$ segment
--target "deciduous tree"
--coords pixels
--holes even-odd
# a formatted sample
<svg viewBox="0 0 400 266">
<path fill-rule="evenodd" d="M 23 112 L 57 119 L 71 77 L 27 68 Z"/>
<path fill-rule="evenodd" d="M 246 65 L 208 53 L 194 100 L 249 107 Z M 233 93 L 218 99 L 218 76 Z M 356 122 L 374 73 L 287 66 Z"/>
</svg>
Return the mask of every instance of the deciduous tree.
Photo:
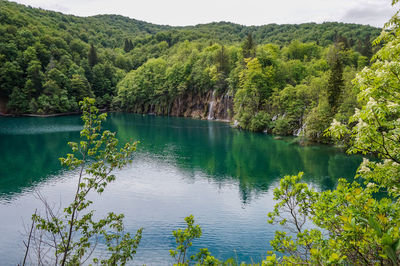
<svg viewBox="0 0 400 266">
<path fill-rule="evenodd" d="M 77 173 L 76 191 L 72 202 L 59 213 L 51 207 L 51 203 L 47 202 L 43 196 L 39 194 L 39 198 L 44 202 L 44 213 L 37 212 L 32 216 L 33 226 L 26 243 L 26 254 L 30 254 L 36 258 L 39 264 L 70 265 L 80 265 L 90 259 L 94 264 L 109 265 L 123 265 L 133 258 L 141 238 L 142 229 L 139 229 L 133 237 L 128 233 L 124 233 L 123 214 L 108 213 L 103 219 L 96 220 L 94 216 L 95 212 L 89 208 L 94 203 L 88 198 L 91 193 L 101 194 L 109 183 L 113 182 L 117 177 L 111 173 L 116 169 L 120 169 L 131 161 L 131 156 L 136 148 L 136 143 L 127 143 L 120 149 L 114 133 L 107 130 L 103 131 L 101 127 L 106 118 L 106 114 L 99 114 L 98 110 L 94 105 L 94 99 L 86 98 L 81 103 L 83 115 L 84 128 L 81 132 L 81 139 L 80 143 L 69 142 L 72 152 L 64 158 L 60 158 L 62 165 Z M 102 258 L 97 258 L 91 255 L 97 244 L 99 238 L 103 239 L 108 251 L 107 255 Z"/>
</svg>

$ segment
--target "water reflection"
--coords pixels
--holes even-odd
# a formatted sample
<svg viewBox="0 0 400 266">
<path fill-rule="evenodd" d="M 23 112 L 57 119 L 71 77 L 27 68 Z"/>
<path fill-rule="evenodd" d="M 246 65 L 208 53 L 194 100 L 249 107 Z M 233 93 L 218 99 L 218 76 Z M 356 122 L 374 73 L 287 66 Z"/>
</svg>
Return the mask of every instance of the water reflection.
<svg viewBox="0 0 400 266">
<path fill-rule="evenodd" d="M 242 200 L 245 204 L 254 196 L 269 189 L 270 185 L 286 174 L 295 174 L 300 171 L 305 172 L 305 180 L 324 190 L 334 187 L 339 177 L 352 178 L 361 160 L 359 156 L 349 156 L 329 146 L 314 146 L 302 147 L 293 142 L 293 138 L 277 140 L 270 136 L 231 129 L 228 124 L 211 121 L 204 121 L 180 118 L 148 116 L 115 113 L 111 115 L 105 127 L 117 132 L 122 142 L 130 140 L 140 140 L 137 157 L 149 154 L 168 163 L 172 163 L 185 172 L 185 176 L 189 179 L 198 171 L 205 173 L 213 181 L 222 184 L 233 180 L 239 182 Z M 66 141 L 78 140 L 81 121 L 78 116 L 51 118 L 0 118 L 0 193 L 2 197 L 11 195 L 40 182 L 45 181 L 47 176 L 57 173 L 60 169 L 58 158 L 70 151 Z"/>
<path fill-rule="evenodd" d="M 81 129 L 79 117 L 64 117 L 62 118 L 0 118 L 0 196 L 10 196 L 32 186 L 36 183 L 41 182 L 46 180 L 49 175 L 56 174 L 61 168 L 58 158 L 70 151 L 66 144 L 68 140 L 75 140 L 79 138 L 79 130 Z"/>
<path fill-rule="evenodd" d="M 195 241 L 193 249 L 208 247 L 220 260 L 238 256 L 239 261 L 260 261 L 265 255 L 276 228 L 267 224 L 266 214 L 273 209 L 272 190 L 283 175 L 305 171 L 305 181 L 320 189 L 330 189 L 336 184 L 339 177 L 351 178 L 362 159 L 357 156 L 348 156 L 329 146 L 316 146 L 302 147 L 293 142 L 293 138 L 277 140 L 270 136 L 245 132 L 230 128 L 228 124 L 211 121 L 112 113 L 105 127 L 116 132 L 122 141 L 141 140 L 133 164 L 118 173 L 118 181 L 109 186 L 101 197 L 94 196 L 94 210 L 101 215 L 111 210 L 126 215 L 125 224 L 128 231 L 134 234 L 140 226 L 146 228 L 134 263 L 138 265 L 172 264 L 168 251 L 176 245 L 170 231 L 183 226 L 183 217 L 194 214 L 204 233 L 201 239 Z M 31 214 L 41 204 L 31 192 L 37 187 L 52 202 L 69 202 L 75 188 L 76 176 L 72 173 L 61 169 L 58 158 L 70 151 L 66 141 L 78 141 L 81 124 L 79 116 L 50 118 L 0 118 L 0 214 L 2 218 L 0 250 L 3 265 L 14 265 L 19 263 L 22 238 L 19 232 L 23 232 L 22 221 L 28 221 Z"/>
<path fill-rule="evenodd" d="M 239 181 L 242 199 L 244 203 L 251 199 L 251 195 L 268 190 L 271 184 L 288 174 L 296 174 L 300 171 L 305 172 L 305 180 L 313 183 L 322 190 L 330 189 L 335 186 L 339 177 L 352 178 L 361 160 L 360 156 L 349 156 L 332 147 L 320 145 L 303 147 L 294 142 L 294 138 L 288 138 L 281 140 L 277 140 L 270 136 L 241 131 L 232 128 L 227 124 L 211 121 L 200 121 L 188 119 L 146 116 L 113 114 L 110 123 L 111 128 L 118 131 L 119 136 L 125 140 L 132 138 L 141 140 L 139 153 L 144 150 L 170 159 L 173 158 L 178 166 L 190 173 L 200 170 L 208 174 L 214 181 L 223 183 L 233 179 Z"/>
</svg>

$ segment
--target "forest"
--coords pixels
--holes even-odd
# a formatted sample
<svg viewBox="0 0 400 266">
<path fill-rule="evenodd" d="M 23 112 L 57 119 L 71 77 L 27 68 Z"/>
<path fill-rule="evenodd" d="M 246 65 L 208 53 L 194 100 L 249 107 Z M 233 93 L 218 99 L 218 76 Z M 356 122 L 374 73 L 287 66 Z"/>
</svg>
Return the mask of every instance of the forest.
<svg viewBox="0 0 400 266">
<path fill-rule="evenodd" d="M 228 120 L 243 129 L 283 135 L 303 135 L 313 141 L 330 142 L 322 133 L 333 118 L 345 122 L 357 105 L 355 98 L 356 93 L 351 84 L 356 72 L 369 65 L 371 57 L 379 47 L 370 45 L 382 30 L 368 26 L 330 22 L 319 24 L 245 26 L 224 22 L 182 27 L 162 26 L 115 15 L 101 15 L 83 18 L 29 7 L 2 0 L 0 6 L 0 112 L 10 114 L 51 114 L 79 111 L 78 102 L 85 97 L 95 97 L 99 108 L 110 110 Z M 210 108 L 210 102 L 216 103 Z"/>
<path fill-rule="evenodd" d="M 0 0 L 0 115 L 39 115 L 81 112 L 82 123 L 74 125 L 70 120 L 58 127 L 45 125 L 33 131 L 35 120 L 4 118 L 0 133 L 5 143 L 5 169 L 12 168 L 11 162 L 20 160 L 29 168 L 27 174 L 21 174 L 22 162 L 4 180 L 16 180 L 19 175 L 24 177 L 17 189 L 32 195 L 35 187 L 46 186 L 57 197 L 68 193 L 71 188 L 66 181 L 77 181 L 72 202 L 64 208 L 52 205 L 39 191 L 35 199 L 43 204 L 43 212 L 30 206 L 33 196 L 18 202 L 25 195 L 13 194 L 0 203 L 0 213 L 5 213 L 4 237 L 16 220 L 10 214 L 32 213 L 31 222 L 25 229 L 27 238 L 23 243 L 23 265 L 32 260 L 34 265 L 82 265 L 92 262 L 96 265 L 125 265 L 134 258 L 141 242 L 143 228 L 135 229 L 137 225 L 124 227 L 124 215 L 108 211 L 110 207 L 133 209 L 144 195 L 143 212 L 135 212 L 131 222 L 147 213 L 161 211 L 154 206 L 167 203 L 165 217 L 188 204 L 191 212 L 219 203 L 213 197 L 207 205 L 206 186 L 211 184 L 218 195 L 228 195 L 226 188 L 241 189 L 244 204 L 251 187 L 267 190 L 256 199 L 267 196 L 268 203 L 261 204 L 263 221 L 267 220 L 274 235 L 265 256 L 251 265 L 400 265 L 400 21 L 398 12 L 380 29 L 368 26 L 328 22 L 320 24 L 245 26 L 224 22 L 182 27 L 160 26 L 115 15 L 102 15 L 84 18 L 38 9 Z M 190 214 L 169 239 L 175 246 L 168 252 L 176 265 L 247 265 L 234 258 L 219 258 L 218 249 L 199 248 L 197 253 L 189 252 L 192 242 L 202 236 L 202 229 Z M 141 136 L 153 132 L 162 134 L 148 139 L 149 149 L 134 157 L 138 143 L 126 140 L 140 135 L 133 130 L 132 117 L 158 119 L 162 117 L 135 115 L 114 119 L 115 126 L 124 138 L 119 143 L 116 133 L 104 128 L 108 114 L 102 111 L 115 111 L 157 115 L 226 120 L 243 131 L 235 130 L 226 124 L 186 119 L 178 120 L 203 123 L 197 126 L 151 123 L 153 128 L 140 124 Z M 170 173 L 172 180 L 152 179 L 138 168 L 128 168 L 120 190 L 108 195 L 107 216 L 99 220 L 92 196 L 103 192 L 122 173 L 122 168 L 130 166 L 133 159 L 163 178 Z M 335 164 L 325 149 L 329 145 L 314 145 L 308 154 L 301 146 L 272 137 L 246 131 L 302 136 L 312 141 L 338 144 L 357 157 L 346 157 Z M 238 209 L 218 223 L 211 219 L 209 225 L 226 229 L 235 217 L 251 219 L 251 225 L 233 228 L 231 235 L 237 235 L 241 242 L 248 236 L 252 242 L 267 231 L 246 231 L 254 228 L 251 206 L 240 203 Z M 330 184 L 321 185 L 301 171 L 317 170 L 319 179 L 326 179 L 325 172 L 337 168 L 350 170 L 354 175 L 336 179 Z M 61 165 L 69 169 L 57 177 L 57 167 L 52 173 L 39 171 L 39 164 L 52 169 L 50 157 L 59 158 Z M 63 141 L 72 134 L 80 139 L 68 142 L 70 152 L 60 158 L 57 137 Z M 219 178 L 235 177 L 240 182 L 212 182 L 219 162 L 225 168 Z M 119 193 L 131 196 L 136 187 L 141 188 L 138 198 L 129 198 L 124 205 L 118 199 Z M 236 203 L 224 197 L 222 208 L 215 209 L 218 215 Z M 281 146 L 292 155 L 297 151 L 303 156 L 283 158 Z M 218 240 L 218 232 L 211 229 L 209 245 Z M 34 175 L 50 177 L 48 182 L 33 182 Z M 163 197 L 153 205 L 146 205 L 159 194 Z M 222 237 L 223 247 L 234 248 L 228 240 Z M 180 160 L 192 171 L 183 171 L 179 167 Z M 154 216 L 149 216 L 156 229 L 160 227 Z M 280 143 L 266 145 L 260 138 Z M 97 243 L 105 248 L 96 256 Z M 226 126 L 218 134 L 215 124 Z M 222 154 L 217 157 L 209 154 L 212 149 Z M 201 190 L 188 190 L 197 183 Z M 34 164 L 27 159 L 42 157 Z M 262 173 L 258 184 L 256 168 Z M 274 200 L 274 204 L 268 212 L 264 210 Z M 185 184 L 170 183 L 174 178 Z M 280 171 L 288 171 L 290 175 L 282 176 Z M 152 156 L 156 146 L 160 153 Z M 190 151 L 198 151 L 197 156 L 190 155 Z M 272 168 L 276 169 L 271 175 L 266 172 Z M 177 173 L 189 177 L 185 181 Z M 391 0 L 393 7 L 400 0 Z M 161 187 L 161 194 L 152 188 Z M 48 156 L 43 148 L 48 144 Z M 141 176 L 147 183 L 139 183 Z M 173 197 L 183 191 L 182 197 Z M 9 242 L 1 248 L 9 248 Z M 154 252 L 148 258 L 155 259 Z"/>
</svg>

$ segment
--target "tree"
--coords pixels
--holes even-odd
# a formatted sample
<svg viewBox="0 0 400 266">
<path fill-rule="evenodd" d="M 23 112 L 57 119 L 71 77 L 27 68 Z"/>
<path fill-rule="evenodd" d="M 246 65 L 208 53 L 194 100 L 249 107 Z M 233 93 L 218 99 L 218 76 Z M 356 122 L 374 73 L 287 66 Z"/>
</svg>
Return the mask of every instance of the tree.
<svg viewBox="0 0 400 266">
<path fill-rule="evenodd" d="M 35 60 L 30 62 L 29 63 L 26 71 L 27 73 L 27 79 L 25 85 L 25 89 L 28 94 L 29 97 L 39 96 L 42 91 L 42 87 L 44 79 L 44 75 L 42 71 L 41 70 L 41 65 L 39 61 Z"/>
<path fill-rule="evenodd" d="M 89 65 L 91 68 L 95 66 L 98 62 L 97 52 L 96 51 L 95 47 L 91 44 L 88 55 L 88 59 Z"/>
<path fill-rule="evenodd" d="M 343 66 L 340 52 L 339 48 L 335 46 L 332 51 L 331 66 L 331 70 L 330 75 L 328 81 L 328 100 L 331 107 L 334 112 L 337 108 L 339 103 L 339 99 L 344 85 L 343 76 Z"/>
<path fill-rule="evenodd" d="M 230 70 L 230 66 L 229 57 L 224 46 L 225 45 L 222 45 L 220 51 L 219 49 L 216 55 L 216 63 L 218 74 L 218 79 L 217 84 L 216 84 L 219 89 L 225 90 L 228 86 L 227 78 L 229 74 Z"/>
<path fill-rule="evenodd" d="M 373 54 L 372 47 L 370 39 L 370 35 L 367 35 L 364 40 L 359 40 L 359 49 L 358 49 L 360 53 L 369 59 L 371 59 L 371 58 Z"/>
<path fill-rule="evenodd" d="M 348 153 L 361 153 L 365 155 L 374 155 L 382 160 L 372 161 L 365 158 L 358 171 L 356 178 L 365 183 L 351 182 L 341 179 L 335 190 L 318 192 L 300 182 L 302 174 L 295 176 L 287 176 L 280 181 L 280 186 L 274 192 L 274 198 L 278 201 L 273 212 L 269 214 L 270 222 L 288 226 L 291 230 L 291 235 L 281 231 L 276 232 L 275 238 L 271 243 L 274 250 L 286 254 L 278 259 L 275 254 L 268 257 L 264 264 L 270 265 L 283 264 L 308 264 L 323 265 L 328 264 L 361 265 L 400 265 L 400 111 L 400 83 L 399 79 L 400 69 L 400 22 L 395 15 L 385 27 L 392 26 L 390 33 L 384 31 L 375 43 L 386 42 L 375 57 L 375 61 L 370 68 L 366 68 L 357 75 L 353 85 L 359 90 L 358 99 L 360 107 L 349 120 L 347 125 L 334 120 L 327 132 L 328 136 L 347 141 L 349 146 Z"/>
<path fill-rule="evenodd" d="M 242 46 L 242 50 L 243 58 L 251 58 L 255 57 L 256 49 L 256 44 L 255 44 L 251 33 L 249 33 L 245 41 Z"/>
<path fill-rule="evenodd" d="M 72 142 L 68 143 L 74 153 L 68 154 L 66 158 L 60 158 L 61 164 L 72 170 L 76 170 L 78 174 L 77 186 L 73 201 L 58 215 L 56 211 L 52 209 L 50 205 L 40 193 L 39 198 L 43 200 L 45 212 L 43 216 L 36 212 L 32 217 L 33 223 L 26 245 L 26 255 L 36 253 L 40 264 L 80 265 L 90 258 L 95 264 L 108 265 L 123 265 L 129 260 L 133 258 L 141 238 L 142 229 L 139 229 L 133 238 L 129 233 L 123 233 L 123 214 L 108 213 L 106 217 L 97 221 L 94 218 L 94 210 L 89 209 L 93 202 L 88 199 L 90 193 L 95 192 L 101 194 L 110 182 L 114 181 L 116 177 L 112 172 L 123 167 L 131 161 L 131 156 L 136 148 L 136 143 L 127 143 L 122 148 L 118 148 L 118 141 L 113 133 L 107 130 L 102 131 L 101 127 L 102 123 L 106 118 L 106 114 L 99 114 L 98 110 L 94 105 L 94 99 L 86 98 L 80 103 L 83 114 L 82 118 L 84 125 L 79 143 Z M 109 252 L 108 257 L 99 259 L 90 257 L 96 246 L 96 241 L 99 237 L 103 238 Z M 35 244 L 34 248 L 30 244 Z"/>
<path fill-rule="evenodd" d="M 226 51 L 226 48 L 222 45 L 220 50 L 218 50 L 216 58 L 217 68 L 219 72 L 226 76 L 229 74 L 230 66 L 229 57 Z"/>
<path fill-rule="evenodd" d="M 254 128 L 254 131 L 262 130 L 263 126 L 259 125 L 258 121 L 254 121 L 255 128 L 252 127 L 252 119 L 256 118 L 258 120 L 266 122 L 264 118 L 265 117 L 264 113 L 258 116 L 257 115 L 262 109 L 262 107 L 272 91 L 270 84 L 272 77 L 271 69 L 263 69 L 257 58 L 252 59 L 248 59 L 246 68 L 241 71 L 239 75 L 240 79 L 239 85 L 240 87 L 235 94 L 234 103 L 235 118 L 238 122 L 240 127 L 246 129 Z M 266 123 L 262 123 L 266 128 Z"/>
<path fill-rule="evenodd" d="M 188 250 L 192 245 L 192 241 L 197 238 L 200 238 L 202 234 L 202 231 L 199 225 L 194 225 L 194 219 L 193 215 L 191 215 L 185 218 L 188 228 L 175 230 L 172 233 L 175 238 L 177 245 L 176 250 L 170 250 L 170 254 L 177 262 L 173 265 L 185 266 L 189 265 L 191 261 L 199 263 L 195 265 L 221 265 L 222 263 L 214 257 L 210 253 L 207 248 L 202 248 L 197 254 L 190 256 L 190 260 L 186 259 L 188 255 Z"/>
<path fill-rule="evenodd" d="M 322 94 L 319 100 L 318 106 L 314 107 L 307 116 L 305 121 L 306 125 L 306 135 L 307 139 L 314 141 L 327 142 L 328 137 L 324 136 L 324 132 L 329 125 L 332 120 L 332 109 L 328 102 L 326 95 Z"/>
<path fill-rule="evenodd" d="M 21 113 L 25 113 L 29 111 L 29 104 L 28 93 L 27 93 L 22 89 L 15 87 L 14 87 L 12 92 L 9 96 L 9 101 L 7 105 L 7 108 L 11 110 L 13 112 L 18 114 Z"/>
<path fill-rule="evenodd" d="M 0 67 L 0 96 L 8 96 L 12 93 L 13 89 L 13 88 L 17 88 L 22 87 L 21 80 L 22 71 L 21 70 L 19 66 L 16 62 L 6 62 L 5 64 Z"/>
<path fill-rule="evenodd" d="M 168 110 L 169 98 L 168 89 L 166 81 L 167 62 L 163 59 L 159 58 L 157 59 L 152 59 L 148 61 L 136 70 L 131 71 L 118 85 L 118 96 L 121 100 L 123 105 L 127 106 L 129 108 L 134 108 L 139 112 L 149 112 L 153 103 Z"/>
<path fill-rule="evenodd" d="M 76 100 L 81 101 L 85 97 L 94 97 L 93 93 L 90 89 L 90 88 L 89 84 L 87 80 L 84 76 L 77 74 L 73 74 L 71 80 L 71 88 L 70 92 L 71 96 L 74 96 Z"/>
<path fill-rule="evenodd" d="M 132 41 L 129 39 L 125 39 L 124 46 L 124 50 L 127 54 L 129 52 L 134 48 L 133 45 Z"/>
<path fill-rule="evenodd" d="M 271 244 L 275 251 L 286 254 L 278 259 L 272 255 L 267 258 L 267 265 L 283 265 L 304 264 L 315 265 L 338 264 L 363 265 L 399 265 L 399 220 L 400 210 L 399 205 L 387 198 L 376 199 L 374 195 L 379 189 L 371 185 L 364 188 L 356 182 L 350 183 L 341 178 L 336 189 L 331 191 L 317 192 L 300 181 L 303 173 L 295 176 L 287 176 L 281 179 L 279 187 L 274 190 L 274 199 L 278 201 L 273 212 L 269 213 L 270 223 L 275 223 L 289 228 L 290 234 L 284 231 L 277 231 Z"/>
<path fill-rule="evenodd" d="M 130 51 L 129 43 L 128 39 L 125 39 L 124 44 L 124 50 L 126 53 Z"/>
<path fill-rule="evenodd" d="M 304 60 L 310 60 L 318 56 L 320 51 L 319 52 L 319 47 L 314 43 L 302 43 L 297 40 L 296 40 L 294 41 L 293 41 L 287 46 L 285 50 L 285 54 L 288 59 L 292 59 L 295 60 L 295 59 L 303 61 Z"/>
<path fill-rule="evenodd" d="M 375 61 L 369 68 L 365 68 L 359 73 L 354 81 L 355 87 L 359 90 L 358 101 L 362 107 L 356 110 L 355 114 L 350 118 L 348 126 L 334 121 L 331 126 L 333 136 L 339 139 L 346 139 L 350 140 L 350 145 L 349 152 L 354 153 L 372 154 L 378 156 L 385 161 L 378 163 L 365 160 L 361 168 L 363 171 L 362 175 L 369 180 L 375 180 L 382 184 L 394 197 L 400 197 L 400 186 L 398 182 L 400 175 L 400 134 L 399 129 L 400 107 L 400 82 L 398 78 L 400 73 L 400 61 L 397 55 L 400 51 L 398 47 L 400 43 L 400 24 L 395 16 L 388 25 L 394 26 L 390 34 L 385 32 L 375 41 L 376 44 L 382 41 L 386 42 L 380 51 L 375 55 Z M 368 169 L 372 170 L 370 175 Z"/>
</svg>

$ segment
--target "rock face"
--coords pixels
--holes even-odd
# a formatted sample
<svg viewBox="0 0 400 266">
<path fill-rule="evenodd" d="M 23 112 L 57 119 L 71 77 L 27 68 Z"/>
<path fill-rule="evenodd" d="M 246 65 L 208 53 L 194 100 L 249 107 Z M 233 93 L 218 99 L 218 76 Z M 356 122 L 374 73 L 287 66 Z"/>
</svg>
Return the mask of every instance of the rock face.
<svg viewBox="0 0 400 266">
<path fill-rule="evenodd" d="M 233 117 L 234 113 L 233 108 L 233 96 L 231 96 L 227 94 L 224 94 L 217 98 L 214 109 L 214 115 L 216 119 L 221 120 L 227 120 L 231 121 Z"/>
<path fill-rule="evenodd" d="M 188 94 L 177 98 L 172 104 L 168 115 L 173 116 L 193 117 L 194 118 L 214 120 L 214 119 L 221 120 L 231 120 L 233 115 L 233 97 L 226 94 L 218 95 L 217 91 L 211 91 L 205 94 Z M 157 111 L 153 113 L 160 114 Z"/>
<path fill-rule="evenodd" d="M 209 103 L 208 114 L 207 119 L 209 120 L 213 120 L 214 118 L 214 112 L 215 100 L 216 100 L 215 98 L 216 90 L 213 90 L 210 102 Z"/>
<path fill-rule="evenodd" d="M 306 122 L 302 124 L 301 123 L 301 127 L 293 132 L 293 135 L 298 137 L 301 136 L 302 133 L 303 135 L 306 128 L 307 124 Z"/>
<path fill-rule="evenodd" d="M 6 106 L 7 106 L 6 100 L 0 97 L 0 114 L 7 114 L 7 110 Z"/>
</svg>

